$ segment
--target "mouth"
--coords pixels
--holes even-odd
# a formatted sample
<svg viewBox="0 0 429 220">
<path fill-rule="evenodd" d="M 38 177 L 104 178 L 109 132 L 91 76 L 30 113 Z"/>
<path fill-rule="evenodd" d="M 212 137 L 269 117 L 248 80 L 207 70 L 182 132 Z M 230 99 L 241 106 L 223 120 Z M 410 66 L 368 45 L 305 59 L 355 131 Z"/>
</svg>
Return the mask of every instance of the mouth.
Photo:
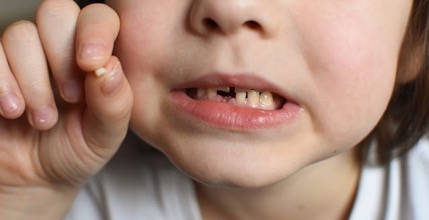
<svg viewBox="0 0 429 220">
<path fill-rule="evenodd" d="M 189 121 L 200 122 L 225 129 L 230 130 L 247 130 L 269 128 L 275 127 L 281 124 L 291 124 L 300 114 L 301 110 L 301 106 L 287 97 L 285 92 L 275 85 L 268 82 L 254 75 L 247 74 L 230 76 L 221 74 L 211 74 L 211 75 L 189 82 L 182 84 L 171 91 L 170 101 L 174 114 L 174 118 L 180 121 L 181 124 L 189 124 Z"/>
<path fill-rule="evenodd" d="M 186 94 L 191 98 L 195 100 L 207 100 L 217 102 L 225 103 L 237 106 L 246 107 L 255 109 L 268 110 L 276 110 L 280 109 L 287 101 L 286 99 L 275 93 L 269 90 L 259 91 L 255 89 L 248 89 L 232 87 L 223 87 L 221 88 L 191 88 L 185 89 Z"/>
</svg>

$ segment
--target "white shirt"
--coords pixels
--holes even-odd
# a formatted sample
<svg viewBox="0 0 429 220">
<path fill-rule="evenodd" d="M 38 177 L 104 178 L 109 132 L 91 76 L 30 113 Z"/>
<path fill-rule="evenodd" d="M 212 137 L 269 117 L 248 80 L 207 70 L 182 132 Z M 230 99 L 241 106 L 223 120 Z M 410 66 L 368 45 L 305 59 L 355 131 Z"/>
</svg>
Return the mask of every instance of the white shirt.
<svg viewBox="0 0 429 220">
<path fill-rule="evenodd" d="M 171 165 L 160 153 L 150 149 L 141 149 L 136 148 L 121 150 L 110 162 L 81 192 L 78 196 L 66 220 L 147 220 L 169 219 L 176 220 L 198 220 L 202 219 L 197 202 L 192 180 L 184 175 Z"/>
<path fill-rule="evenodd" d="M 379 220 L 429 220 L 429 141 L 425 139 L 419 142 L 412 150 L 405 155 L 390 162 L 388 167 L 371 166 L 367 164 L 362 168 L 358 191 L 350 219 L 353 220 L 370 219 Z"/>
<path fill-rule="evenodd" d="M 180 172 L 165 159 L 160 153 L 144 148 L 128 148 L 124 146 L 106 167 L 95 177 L 89 183 L 78 196 L 66 219 L 71 220 L 132 220 L 136 219 L 161 220 L 202 220 L 199 209 L 192 180 Z M 407 154 L 394 160 L 386 167 L 374 166 L 366 164 L 362 167 L 357 194 L 350 220 L 420 220 L 429 219 L 429 140 L 422 140 Z"/>
</svg>

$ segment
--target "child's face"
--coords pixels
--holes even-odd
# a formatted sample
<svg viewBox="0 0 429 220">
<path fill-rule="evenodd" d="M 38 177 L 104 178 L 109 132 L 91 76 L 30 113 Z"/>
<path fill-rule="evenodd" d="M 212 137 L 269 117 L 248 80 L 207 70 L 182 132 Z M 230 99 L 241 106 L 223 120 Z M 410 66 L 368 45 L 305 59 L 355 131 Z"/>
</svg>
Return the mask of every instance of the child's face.
<svg viewBox="0 0 429 220">
<path fill-rule="evenodd" d="M 385 110 L 391 95 L 395 81 L 397 59 L 412 4 L 412 0 L 313 0 L 309 1 L 265 0 L 110 0 L 109 4 L 120 14 L 122 27 L 116 48 L 134 92 L 135 98 L 131 126 L 137 134 L 162 151 L 178 166 L 197 179 L 214 184 L 227 184 L 244 187 L 262 186 L 284 179 L 307 165 L 349 150 L 362 140 L 375 126 Z M 235 92 L 223 93 L 227 98 L 215 94 L 214 90 L 223 87 L 236 87 Z M 252 88 L 267 93 L 262 94 L 249 92 Z M 277 94 L 271 103 L 269 94 Z"/>
</svg>

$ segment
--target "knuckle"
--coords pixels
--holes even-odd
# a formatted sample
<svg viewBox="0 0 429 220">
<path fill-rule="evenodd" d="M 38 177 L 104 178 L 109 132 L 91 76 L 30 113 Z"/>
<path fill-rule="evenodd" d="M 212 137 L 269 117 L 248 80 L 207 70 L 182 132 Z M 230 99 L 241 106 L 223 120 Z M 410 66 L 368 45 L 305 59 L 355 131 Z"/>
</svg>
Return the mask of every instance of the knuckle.
<svg viewBox="0 0 429 220">
<path fill-rule="evenodd" d="M 104 118 L 108 118 L 113 121 L 118 122 L 126 122 L 129 120 L 131 113 L 131 109 L 127 107 L 123 107 L 119 108 L 115 107 L 117 108 L 111 108 L 104 112 L 103 117 Z M 123 105 L 126 106 L 128 105 Z"/>
<path fill-rule="evenodd" d="M 0 79 L 0 96 L 4 96 L 2 95 L 10 93 L 12 92 L 12 89 L 9 82 L 6 82 L 8 81 L 1 78 Z"/>
<path fill-rule="evenodd" d="M 118 121 L 125 122 L 129 121 L 131 114 L 131 108 L 125 107 L 127 108 L 123 108 L 119 111 L 115 113 L 117 114 L 115 116 Z"/>
</svg>

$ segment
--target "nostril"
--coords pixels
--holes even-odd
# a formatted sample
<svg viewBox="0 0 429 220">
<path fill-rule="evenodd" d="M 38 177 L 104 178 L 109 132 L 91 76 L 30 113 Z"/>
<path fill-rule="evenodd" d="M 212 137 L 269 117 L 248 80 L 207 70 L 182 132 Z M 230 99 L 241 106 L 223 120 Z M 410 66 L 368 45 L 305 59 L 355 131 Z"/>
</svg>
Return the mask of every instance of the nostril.
<svg viewBox="0 0 429 220">
<path fill-rule="evenodd" d="M 261 25 L 257 22 L 253 20 L 248 20 L 250 21 L 246 21 L 244 24 L 244 26 L 245 26 L 251 29 L 255 29 L 257 30 L 262 29 Z"/>
<path fill-rule="evenodd" d="M 203 21 L 204 25 L 208 28 L 212 30 L 214 29 L 218 29 L 220 28 L 216 21 L 212 20 L 214 19 L 209 18 L 205 18 Z"/>
</svg>

